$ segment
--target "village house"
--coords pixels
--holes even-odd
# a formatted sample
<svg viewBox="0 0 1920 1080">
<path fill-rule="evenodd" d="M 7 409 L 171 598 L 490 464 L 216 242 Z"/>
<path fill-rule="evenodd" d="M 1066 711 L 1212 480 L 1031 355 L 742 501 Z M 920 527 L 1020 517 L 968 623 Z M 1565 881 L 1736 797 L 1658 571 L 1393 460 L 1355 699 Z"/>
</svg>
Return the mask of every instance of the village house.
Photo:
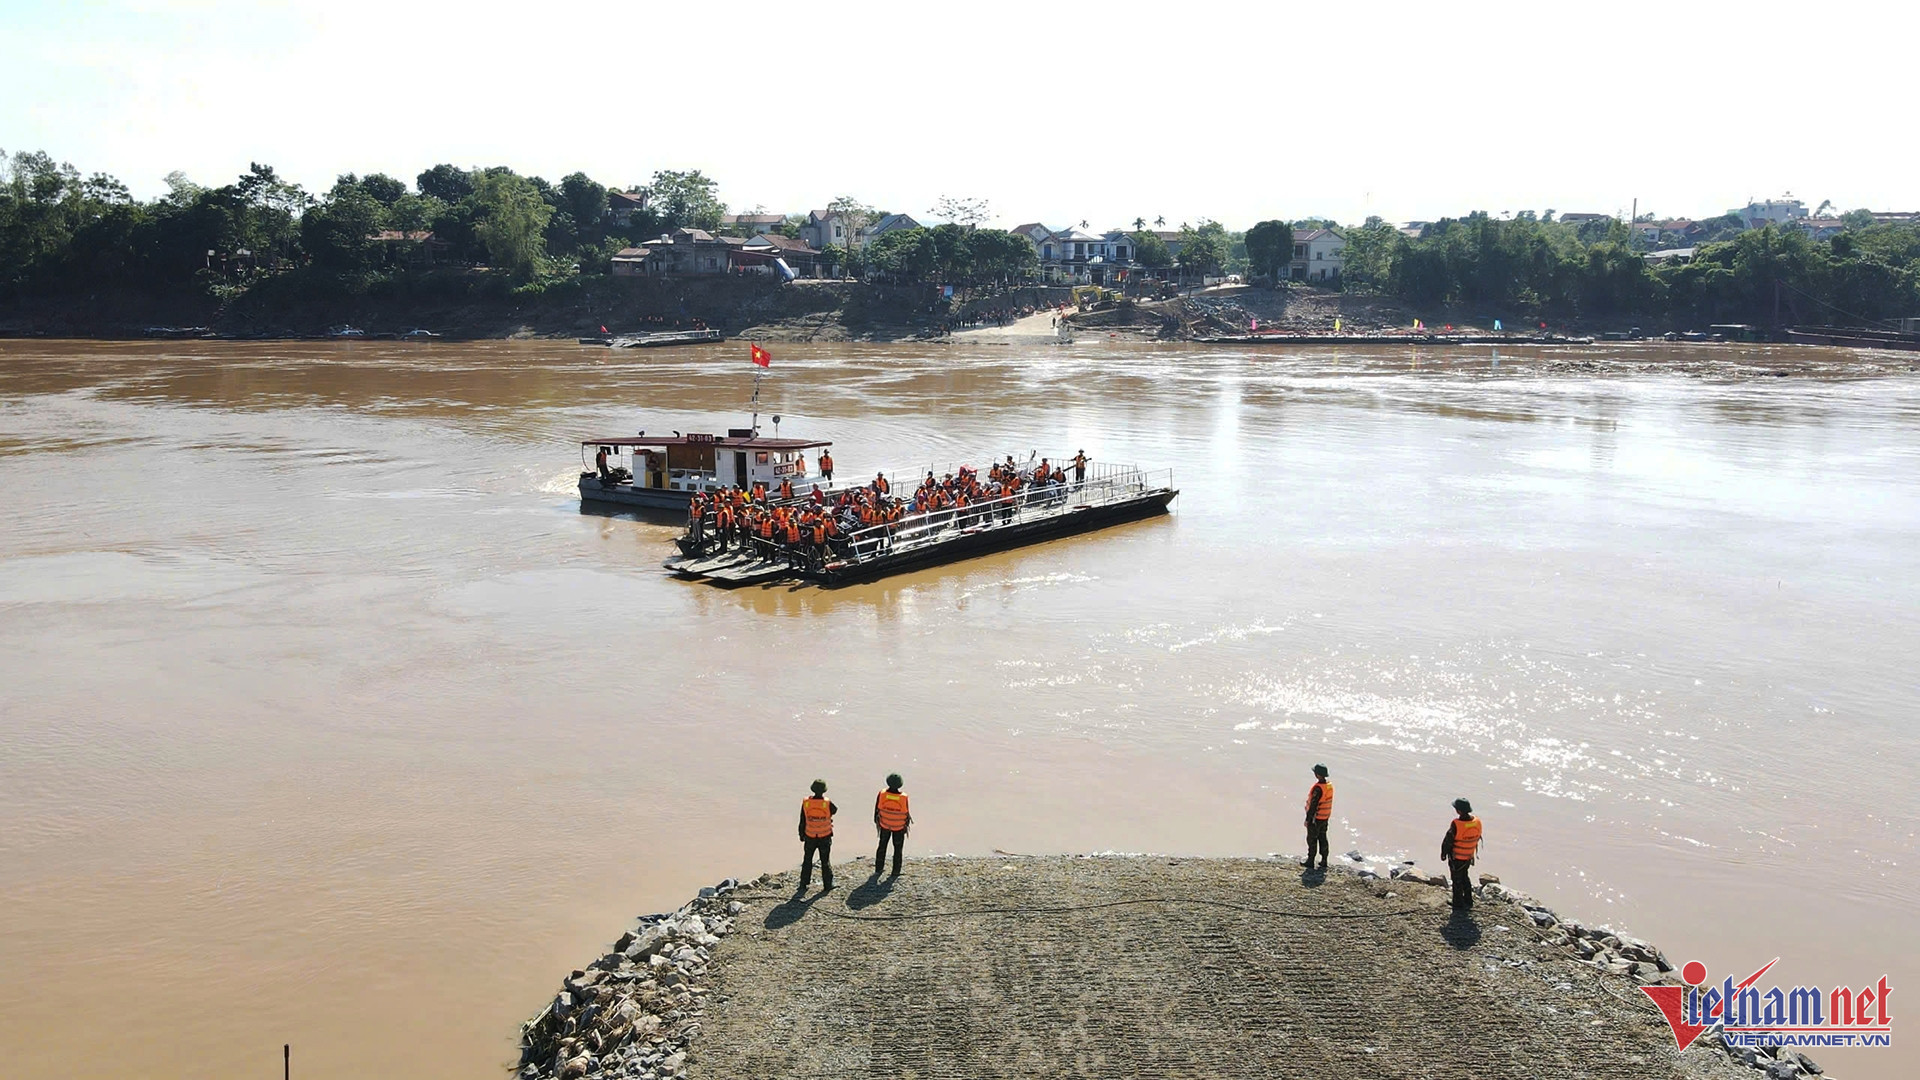
<svg viewBox="0 0 1920 1080">
<path fill-rule="evenodd" d="M 1331 282 L 1341 278 L 1346 239 L 1335 230 L 1318 228 L 1311 230 L 1294 230 L 1293 258 L 1289 266 L 1289 275 L 1294 281 L 1317 282 Z"/>
<path fill-rule="evenodd" d="M 1781 225 L 1810 217 L 1802 200 L 1793 198 L 1789 195 L 1781 198 L 1750 202 L 1746 207 L 1728 211 L 1740 218 L 1744 227 L 1748 229 L 1758 229 L 1770 224 Z"/>
<path fill-rule="evenodd" d="M 785 224 L 785 215 L 764 213 L 727 214 L 721 218 L 719 225 L 722 232 L 748 237 L 776 232 Z"/>
<path fill-rule="evenodd" d="M 921 228 L 920 224 L 908 215 L 895 213 L 884 215 L 866 227 L 861 233 L 861 245 L 864 246 L 880 236 L 890 232 Z"/>
<path fill-rule="evenodd" d="M 1109 230 L 1100 234 L 1093 234 L 1074 227 L 1050 232 L 1036 242 L 1043 277 L 1053 282 L 1104 285 L 1116 280 L 1123 280 L 1126 272 L 1132 268 L 1136 257 L 1136 247 L 1131 235 L 1122 230 Z"/>
<path fill-rule="evenodd" d="M 611 258 L 611 273 L 615 276 L 643 276 L 647 274 L 646 264 L 649 250 L 646 246 L 624 247 Z"/>
<path fill-rule="evenodd" d="M 608 191 L 608 212 L 614 224 L 623 228 L 629 226 L 634 213 L 646 211 L 647 205 L 647 194 L 643 191 L 630 192 Z"/>
<path fill-rule="evenodd" d="M 775 259 L 783 262 L 799 277 L 821 277 L 824 269 L 822 253 L 803 241 L 774 232 L 757 235 L 746 240 L 741 250 L 741 256 L 761 260 L 770 265 Z"/>
<path fill-rule="evenodd" d="M 653 275 L 726 274 L 732 266 L 727 243 L 704 230 L 683 226 L 647 245 L 644 263 L 645 272 Z"/>
<path fill-rule="evenodd" d="M 1018 225 L 1008 230 L 1011 233 L 1025 237 L 1034 244 L 1036 252 L 1041 251 L 1041 246 L 1055 231 L 1041 223 L 1035 222 Z"/>
<path fill-rule="evenodd" d="M 800 230 L 802 240 L 811 248 L 821 252 L 832 246 L 847 247 L 849 242 L 847 218 L 840 213 L 827 210 L 816 210 L 809 212 L 807 220 Z"/>
<path fill-rule="evenodd" d="M 439 239 L 430 231 L 418 230 L 411 231 L 381 230 L 369 235 L 369 239 L 381 245 L 388 262 L 417 266 L 436 265 L 451 261 L 453 246 L 450 242 Z"/>
</svg>

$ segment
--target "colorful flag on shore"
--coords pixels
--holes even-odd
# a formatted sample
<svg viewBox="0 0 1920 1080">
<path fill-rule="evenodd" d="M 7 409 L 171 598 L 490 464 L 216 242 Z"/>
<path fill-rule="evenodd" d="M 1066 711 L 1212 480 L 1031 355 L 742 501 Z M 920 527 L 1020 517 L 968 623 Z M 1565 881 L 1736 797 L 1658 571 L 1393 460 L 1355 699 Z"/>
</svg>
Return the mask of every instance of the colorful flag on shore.
<svg viewBox="0 0 1920 1080">
<path fill-rule="evenodd" d="M 754 343 L 751 347 L 751 360 L 753 364 L 763 367 L 770 367 L 770 354 L 758 345 Z"/>
<path fill-rule="evenodd" d="M 1423 324 L 1420 319 L 1416 318 L 1413 324 L 1413 329 L 1418 330 L 1423 329 Z"/>
<path fill-rule="evenodd" d="M 1502 321 L 1499 319 L 1494 320 L 1494 325 L 1493 329 L 1498 332 L 1503 330 Z"/>
<path fill-rule="evenodd" d="M 1334 324 L 1334 331 L 1337 335 L 1341 330 L 1341 325 L 1342 321 L 1340 317 L 1336 317 Z"/>
</svg>

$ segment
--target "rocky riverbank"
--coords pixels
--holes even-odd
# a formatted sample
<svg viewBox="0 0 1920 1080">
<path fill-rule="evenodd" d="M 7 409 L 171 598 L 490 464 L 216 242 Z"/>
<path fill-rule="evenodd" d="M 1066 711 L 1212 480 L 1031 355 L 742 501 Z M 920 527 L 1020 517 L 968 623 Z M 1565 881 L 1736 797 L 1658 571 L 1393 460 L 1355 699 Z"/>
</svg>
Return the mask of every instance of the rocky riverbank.
<svg viewBox="0 0 1920 1080">
<path fill-rule="evenodd" d="M 1731 1049 L 1711 1030 L 1683 1054 L 1639 986 L 1679 981 L 1664 953 L 1648 942 L 1559 915 L 1490 875 L 1481 877 L 1475 911 L 1451 911 L 1444 879 L 1413 864 L 1351 852 L 1329 873 L 1306 872 L 1292 859 L 1182 859 L 1158 856 L 940 858 L 913 861 L 899 880 L 865 878 L 863 861 L 841 866 L 841 890 L 797 896 L 791 872 L 717 884 L 674 912 L 641 917 L 602 957 L 568 975 L 554 998 L 523 1026 L 520 1080 L 701 1077 L 1276 1076 L 1311 1067 L 1317 1077 L 1657 1077 L 1787 1080 L 1821 1073 L 1804 1055 Z"/>
</svg>

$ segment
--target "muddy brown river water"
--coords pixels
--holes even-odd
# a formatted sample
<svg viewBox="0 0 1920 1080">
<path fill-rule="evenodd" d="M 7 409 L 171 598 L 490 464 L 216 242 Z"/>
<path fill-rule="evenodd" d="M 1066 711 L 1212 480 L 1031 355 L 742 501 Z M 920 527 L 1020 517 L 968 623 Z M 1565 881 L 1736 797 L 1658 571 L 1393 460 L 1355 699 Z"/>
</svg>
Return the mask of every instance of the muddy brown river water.
<svg viewBox="0 0 1920 1080">
<path fill-rule="evenodd" d="M 1407 853 L 1430 866 L 1454 795 L 1471 796 L 1488 824 L 1482 866 L 1587 922 L 1612 922 L 1720 975 L 1778 958 L 1780 983 L 1913 985 L 1920 934 L 1915 828 L 1920 774 L 1920 383 L 1905 359 L 1806 349 L 1266 350 L 1132 344 L 777 346 L 763 399 L 785 434 L 831 438 L 842 473 L 1085 448 L 1093 459 L 1171 468 L 1182 493 L 1169 517 L 844 590 L 716 590 L 663 576 L 670 526 L 580 511 L 574 487 L 583 435 L 737 427 L 752 374 L 742 346 L 618 353 L 567 344 L 9 343 L 0 355 L 0 1059 L 11 1076 L 270 1076 L 289 1042 L 296 1076 L 500 1076 L 514 1058 L 516 1025 L 637 913 L 675 907 L 697 886 L 790 863 L 797 801 L 820 775 L 853 818 L 889 769 L 905 773 L 917 820 L 909 852 L 1295 852 L 1311 763 L 1326 761 L 1337 785 L 1334 848 Z M 1847 1077 L 1908 1075 L 1887 1050 L 1812 1052 Z"/>
</svg>

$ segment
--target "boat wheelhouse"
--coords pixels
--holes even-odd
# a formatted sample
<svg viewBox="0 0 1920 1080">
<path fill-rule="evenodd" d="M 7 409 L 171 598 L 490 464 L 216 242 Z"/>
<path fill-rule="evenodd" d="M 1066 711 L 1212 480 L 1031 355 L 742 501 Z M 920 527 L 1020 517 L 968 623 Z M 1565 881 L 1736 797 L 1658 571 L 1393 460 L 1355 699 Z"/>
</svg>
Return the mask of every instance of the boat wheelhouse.
<svg viewBox="0 0 1920 1080">
<path fill-rule="evenodd" d="M 828 490 L 832 485 L 817 469 L 819 455 L 832 445 L 825 440 L 769 438 L 756 435 L 752 429 L 730 429 L 725 436 L 695 432 L 664 437 L 633 436 L 586 439 L 581 442 L 583 467 L 578 486 L 583 501 L 684 509 L 694 493 L 738 486 L 751 491 L 756 483 L 777 491 L 782 481 L 790 481 L 797 495 L 807 493 L 816 485 Z M 607 456 L 605 472 L 597 467 L 597 457 L 603 449 Z"/>
</svg>

